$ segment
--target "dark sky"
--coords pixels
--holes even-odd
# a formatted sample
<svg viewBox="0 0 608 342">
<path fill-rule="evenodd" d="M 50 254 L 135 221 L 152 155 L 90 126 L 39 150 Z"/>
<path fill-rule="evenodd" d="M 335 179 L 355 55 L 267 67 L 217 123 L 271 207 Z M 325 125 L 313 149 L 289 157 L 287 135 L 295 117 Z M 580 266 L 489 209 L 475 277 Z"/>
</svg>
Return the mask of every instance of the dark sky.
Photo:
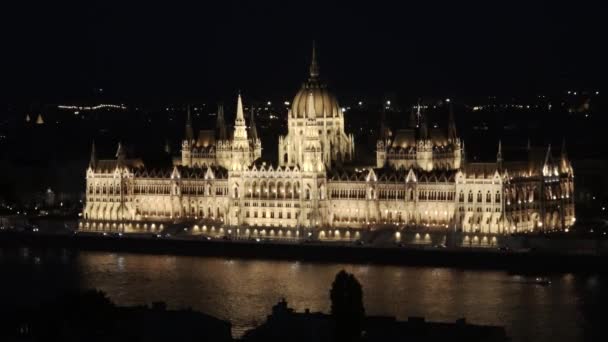
<svg viewBox="0 0 608 342">
<path fill-rule="evenodd" d="M 502 1 L 466 2 L 394 1 L 337 2 L 323 1 L 201 1 L 184 4 L 178 2 L 84 1 L 70 3 L 14 1 L 3 10 L 4 40 L 3 77 L 11 100 L 63 100 L 89 96 L 94 88 L 101 88 L 112 97 L 147 101 L 189 98 L 211 98 L 235 93 L 238 89 L 255 96 L 293 94 L 305 76 L 310 57 L 311 40 L 316 39 L 319 49 L 321 74 L 344 93 L 379 94 L 389 92 L 416 92 L 420 94 L 442 94 L 459 93 L 482 94 L 497 92 L 555 90 L 561 87 L 594 87 L 605 70 L 603 11 L 598 3 L 571 1 L 563 4 Z"/>
</svg>

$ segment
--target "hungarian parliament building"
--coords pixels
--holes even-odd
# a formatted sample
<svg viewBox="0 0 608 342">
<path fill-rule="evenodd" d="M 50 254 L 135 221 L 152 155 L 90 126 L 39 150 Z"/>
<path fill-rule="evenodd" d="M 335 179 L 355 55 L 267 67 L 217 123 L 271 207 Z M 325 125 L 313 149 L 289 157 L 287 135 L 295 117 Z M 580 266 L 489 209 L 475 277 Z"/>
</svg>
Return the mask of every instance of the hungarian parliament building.
<svg viewBox="0 0 608 342">
<path fill-rule="evenodd" d="M 445 114 L 445 129 L 430 128 L 421 107 L 411 113 L 408 126 L 392 131 L 382 123 L 376 146 L 376 165 L 354 165 L 355 143 L 353 135 L 345 132 L 345 115 L 337 99 L 320 79 L 314 47 L 308 78 L 295 96 L 287 113 L 288 134 L 278 137 L 278 163 L 274 165 L 261 160 L 261 145 L 253 114 L 246 120 L 241 95 L 237 97 L 236 116 L 232 131 L 227 128 L 222 107 L 218 108 L 216 128 L 195 134 L 189 112 L 181 148 L 181 158 L 175 158 L 172 167 L 162 170 L 147 169 L 141 159 L 128 158 L 123 147 L 119 144 L 115 159 L 99 161 L 93 145 L 89 167 L 86 172 L 86 201 L 79 230 L 91 232 L 160 233 L 171 226 L 179 225 L 191 233 L 212 237 L 282 239 L 355 240 L 374 231 L 388 229 L 397 239 L 409 231 L 416 231 L 415 238 L 428 239 L 428 232 L 458 232 L 463 239 L 490 239 L 516 232 L 565 230 L 575 222 L 573 170 L 564 146 L 557 152 L 549 146 L 541 148 L 528 148 L 528 158 L 516 161 L 503 160 L 499 142 L 495 161 L 483 163 L 466 161 L 464 141 L 458 136 L 453 111 Z"/>
</svg>

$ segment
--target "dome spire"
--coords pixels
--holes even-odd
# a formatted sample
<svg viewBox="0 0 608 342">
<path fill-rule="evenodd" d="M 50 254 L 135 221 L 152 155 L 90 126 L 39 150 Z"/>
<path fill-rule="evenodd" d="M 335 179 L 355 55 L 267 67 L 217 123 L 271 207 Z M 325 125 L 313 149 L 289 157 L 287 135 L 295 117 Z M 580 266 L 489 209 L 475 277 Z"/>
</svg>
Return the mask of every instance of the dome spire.
<svg viewBox="0 0 608 342">
<path fill-rule="evenodd" d="M 311 78 L 315 78 L 319 76 L 319 69 L 317 61 L 315 41 L 313 39 L 312 46 L 312 56 L 311 63 L 309 71 L 310 75 Z"/>
</svg>

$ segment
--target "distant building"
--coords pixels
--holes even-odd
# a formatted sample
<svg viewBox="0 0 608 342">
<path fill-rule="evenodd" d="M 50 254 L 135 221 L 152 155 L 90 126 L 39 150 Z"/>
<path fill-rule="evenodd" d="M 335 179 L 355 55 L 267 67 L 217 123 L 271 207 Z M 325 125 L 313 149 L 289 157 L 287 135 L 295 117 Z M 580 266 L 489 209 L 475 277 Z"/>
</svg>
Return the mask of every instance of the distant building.
<svg viewBox="0 0 608 342">
<path fill-rule="evenodd" d="M 87 182 L 86 199 L 81 229 L 91 231 L 156 232 L 174 222 L 186 223 L 197 233 L 244 238 L 347 240 L 360 238 L 362 232 L 381 227 L 396 229 L 395 238 L 399 239 L 399 230 L 412 227 L 440 231 L 462 231 L 481 244 L 496 235 L 525 231 L 565 229 L 574 223 L 573 170 L 563 145 L 559 156 L 549 146 L 541 150 L 529 147 L 525 159 L 520 161 L 503 160 L 502 145 L 498 144 L 496 161 L 489 163 L 471 163 L 466 160 L 464 142 L 458 137 L 453 110 L 448 110 L 446 129 L 432 128 L 420 106 L 412 113 L 408 127 L 392 131 L 381 120 L 381 133 L 376 145 L 376 164 L 368 166 L 352 165 L 355 148 L 354 137 L 344 131 L 344 113 L 337 100 L 319 77 L 319 68 L 314 50 L 308 79 L 296 95 L 288 112 L 288 134 L 279 137 L 277 166 L 260 159 L 262 149 L 253 114 L 246 121 L 241 95 L 237 99 L 236 118 L 233 131 L 228 133 L 222 106 L 218 111 L 216 129 L 201 131 L 195 136 L 189 111 L 180 158 L 171 169 L 155 170 L 145 167 L 140 159 L 128 159 L 120 144 L 114 160 L 98 160 L 94 148 L 86 175 Z"/>
</svg>

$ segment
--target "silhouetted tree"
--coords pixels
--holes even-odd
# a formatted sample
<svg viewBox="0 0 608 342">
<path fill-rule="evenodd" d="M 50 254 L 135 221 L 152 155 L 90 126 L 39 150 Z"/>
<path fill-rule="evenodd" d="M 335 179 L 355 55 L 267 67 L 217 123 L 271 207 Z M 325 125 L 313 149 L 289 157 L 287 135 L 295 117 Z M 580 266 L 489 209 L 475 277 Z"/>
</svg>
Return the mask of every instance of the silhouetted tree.
<svg viewBox="0 0 608 342">
<path fill-rule="evenodd" d="M 362 291 L 361 285 L 353 275 L 342 270 L 337 274 L 330 290 L 331 306 L 331 312 L 335 327 L 335 341 L 344 342 L 356 341 L 360 339 L 365 313 L 363 304 Z"/>
</svg>

